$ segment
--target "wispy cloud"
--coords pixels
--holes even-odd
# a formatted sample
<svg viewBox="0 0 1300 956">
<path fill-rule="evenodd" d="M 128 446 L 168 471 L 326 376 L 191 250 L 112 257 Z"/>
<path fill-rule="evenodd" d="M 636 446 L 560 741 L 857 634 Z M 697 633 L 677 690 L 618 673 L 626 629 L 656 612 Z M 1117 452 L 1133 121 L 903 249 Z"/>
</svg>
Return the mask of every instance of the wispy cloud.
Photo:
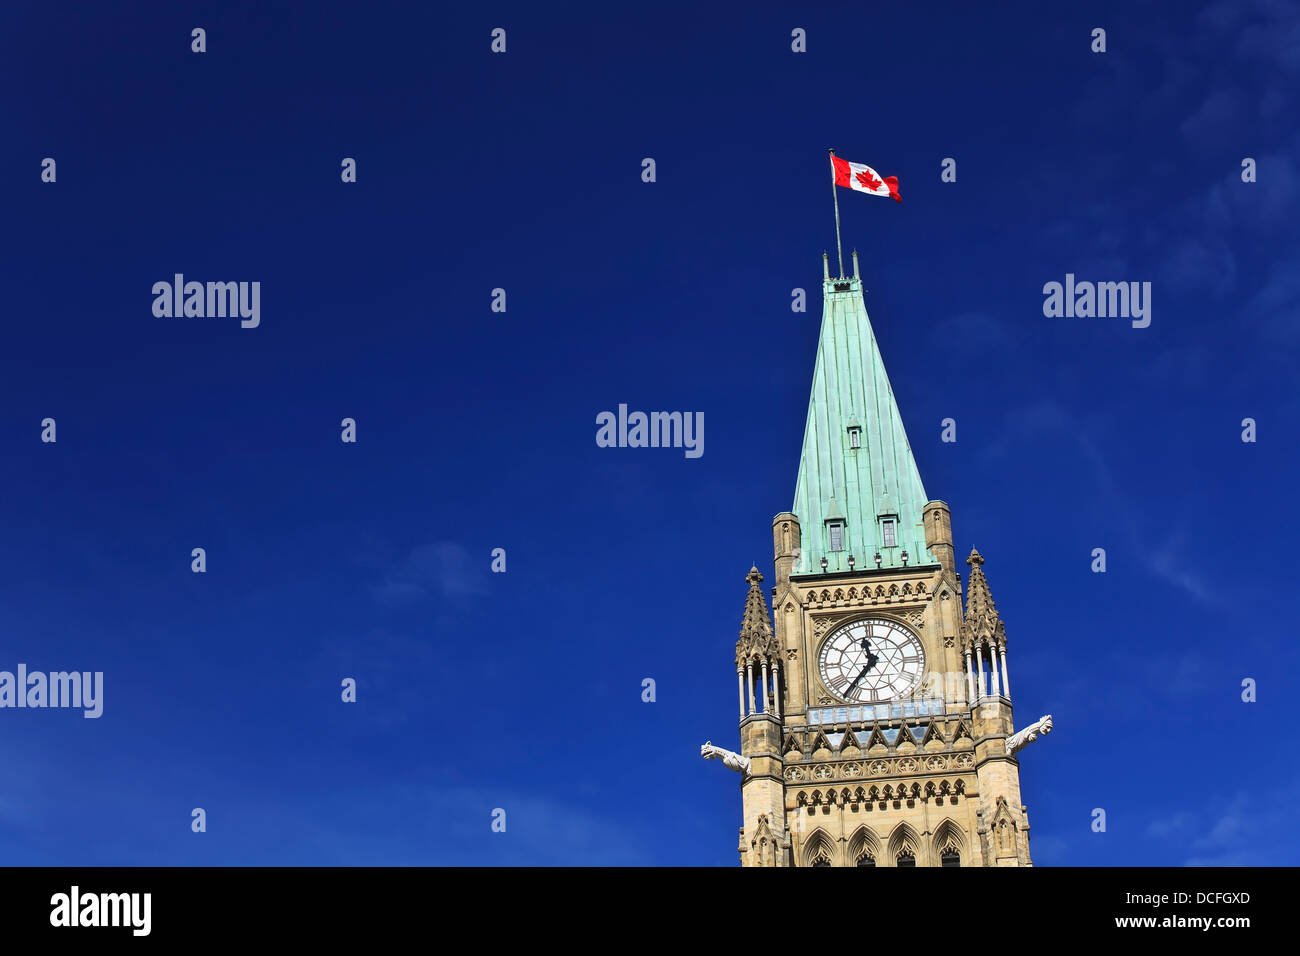
<svg viewBox="0 0 1300 956">
<path fill-rule="evenodd" d="M 1160 352 L 1147 369 L 1151 381 L 1181 388 L 1199 387 L 1209 383 L 1216 368 L 1215 355 L 1207 345 L 1198 342 L 1188 345 L 1171 347 Z"/>
<path fill-rule="evenodd" d="M 276 804 L 247 807 L 247 815 L 264 821 L 279 842 L 276 858 L 308 865 L 467 866 L 484 865 L 529 866 L 629 866 L 661 862 L 628 822 L 579 805 L 559 794 L 523 793 L 514 788 L 482 782 L 443 786 L 426 783 L 400 782 L 376 789 L 342 791 L 310 806 L 311 813 L 289 813 Z M 404 834 L 395 834 L 382 822 L 395 818 L 411 823 Z M 504 810 L 505 832 L 492 832 L 495 810 Z"/>
<path fill-rule="evenodd" d="M 1288 264 L 1274 269 L 1256 293 L 1251 297 L 1243 311 L 1253 322 L 1257 323 L 1265 337 L 1275 343 L 1293 346 L 1300 343 L 1300 274 L 1293 265 L 1300 250 L 1286 257 Z"/>
<path fill-rule="evenodd" d="M 371 593 L 378 603 L 388 606 L 395 606 L 415 602 L 433 596 L 455 597 L 487 594 L 485 575 L 489 573 L 490 561 L 487 555 L 475 557 L 462 545 L 447 540 L 414 547 L 403 560 L 389 570 L 382 582 L 371 586 Z"/>
<path fill-rule="evenodd" d="M 1179 811 L 1168 817 L 1161 817 L 1151 821 L 1146 828 L 1145 835 L 1150 838 L 1161 839 L 1179 837 L 1191 829 L 1196 819 L 1194 815 L 1185 811 Z"/>
<path fill-rule="evenodd" d="M 1183 546 L 1184 535 L 1176 534 L 1160 546 L 1149 552 L 1148 567 L 1157 577 L 1179 589 L 1202 604 L 1215 607 L 1219 605 L 1218 593 L 1205 578 L 1195 570 L 1188 560 L 1189 550 Z"/>
<path fill-rule="evenodd" d="M 1064 432 L 1072 427 L 1070 417 L 1062 405 L 1053 401 L 1040 401 L 1015 408 L 1007 413 L 998 438 L 984 446 L 979 455 L 981 466 L 986 468 L 991 467 L 1015 447 L 1043 435 Z"/>
<path fill-rule="evenodd" d="M 1175 587 L 1207 607 L 1218 608 L 1221 604 L 1216 591 L 1189 560 L 1191 549 L 1186 546 L 1186 532 L 1178 527 L 1165 528 L 1161 534 L 1116 479 L 1104 456 L 1088 434 L 1085 426 L 1056 401 L 1044 401 L 1020 407 L 1007 414 L 1000 437 L 981 452 L 980 460 L 983 467 L 991 467 L 1014 447 L 1047 436 L 1065 436 L 1073 441 L 1079 456 L 1091 471 L 1099 496 L 1109 503 L 1110 512 L 1118 519 L 1115 526 L 1124 532 L 1126 546 L 1135 554 L 1145 556 L 1147 571 L 1157 578 Z"/>
<path fill-rule="evenodd" d="M 1300 836 L 1300 826 L 1291 810 L 1293 787 L 1289 786 L 1268 792 L 1240 790 L 1225 801 L 1197 812 L 1182 810 L 1167 817 L 1153 820 L 1145 830 L 1147 837 L 1183 844 L 1189 854 L 1185 861 L 1185 866 L 1250 866 L 1295 865 L 1294 848 Z"/>
</svg>

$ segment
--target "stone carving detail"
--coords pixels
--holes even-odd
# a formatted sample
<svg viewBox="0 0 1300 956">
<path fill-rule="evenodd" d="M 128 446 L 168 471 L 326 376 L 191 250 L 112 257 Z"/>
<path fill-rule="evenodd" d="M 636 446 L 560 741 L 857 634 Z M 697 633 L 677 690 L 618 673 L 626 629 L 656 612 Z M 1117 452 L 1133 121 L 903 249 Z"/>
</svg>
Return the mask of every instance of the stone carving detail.
<svg viewBox="0 0 1300 956">
<path fill-rule="evenodd" d="M 1033 742 L 1041 735 L 1049 734 L 1052 730 L 1052 717 L 1049 713 L 1035 722 L 1006 739 L 1006 750 L 1009 755 L 1013 755 L 1029 743 Z"/>
<path fill-rule="evenodd" d="M 966 562 L 971 568 L 967 597 L 965 619 L 961 626 L 962 647 L 974 651 L 985 646 L 994 660 L 1000 652 L 1005 652 L 1006 642 L 1005 626 L 1001 619 L 991 595 L 986 576 L 982 569 L 984 558 L 973 548 Z"/>
<path fill-rule="evenodd" d="M 1017 827 L 1006 800 L 1004 796 L 998 795 L 996 803 L 991 830 L 996 837 L 998 856 L 1008 856 L 1015 853 L 1015 834 Z"/>
<path fill-rule="evenodd" d="M 911 773 L 916 771 L 917 767 L 917 762 L 911 758 L 906 758 L 899 760 L 897 765 L 899 772 L 906 773 Z"/>
<path fill-rule="evenodd" d="M 785 779 L 793 781 L 798 781 L 804 779 L 804 772 L 802 768 L 797 767 L 786 768 L 785 775 Z"/>
<path fill-rule="evenodd" d="M 923 622 L 923 613 L 920 611 L 915 611 L 908 615 L 908 621 L 914 626 L 920 627 Z"/>
<path fill-rule="evenodd" d="M 786 651 L 787 661 L 796 661 L 798 654 L 798 648 L 788 648 Z"/>
<path fill-rule="evenodd" d="M 873 589 L 869 586 L 864 586 L 860 592 L 856 588 L 838 589 L 833 592 L 829 589 L 803 591 L 802 600 L 803 606 L 816 608 L 859 607 L 868 604 L 896 604 L 901 600 L 906 603 L 931 600 L 933 595 L 929 594 L 923 581 L 916 584 L 906 583 L 900 588 L 898 584 L 892 583 L 887 590 L 882 584 Z"/>
<path fill-rule="evenodd" d="M 751 842 L 753 866 L 774 867 L 776 863 L 777 838 L 771 829 L 767 814 L 761 814 L 758 818 L 755 838 Z"/>
<path fill-rule="evenodd" d="M 841 775 L 848 777 L 857 777 L 861 775 L 861 769 L 860 765 L 854 762 L 850 762 L 843 765 L 841 769 Z"/>
<path fill-rule="evenodd" d="M 822 780 L 829 778 L 832 773 L 830 767 L 823 765 L 819 765 L 813 769 L 812 776 L 817 779 Z"/>
<path fill-rule="evenodd" d="M 726 768 L 745 774 L 749 774 L 751 770 L 751 762 L 749 758 L 728 750 L 711 745 L 710 741 L 701 746 L 701 756 L 705 759 L 720 759 Z"/>
<path fill-rule="evenodd" d="M 868 768 L 869 773 L 873 775 L 882 775 L 888 772 L 889 766 L 887 761 L 881 760 L 876 760 L 871 763 Z"/>
<path fill-rule="evenodd" d="M 780 652 L 768 614 L 766 601 L 761 586 L 764 577 L 754 566 L 745 578 L 750 585 L 736 648 L 735 660 L 738 669 L 748 662 L 757 662 L 776 657 Z"/>
<path fill-rule="evenodd" d="M 955 765 L 959 768 L 968 768 L 973 765 L 974 759 L 970 753 L 963 753 L 956 756 L 955 761 Z"/>
<path fill-rule="evenodd" d="M 933 755 L 926 760 L 926 766 L 928 770 L 939 770 L 946 767 L 946 761 L 944 757 L 940 755 Z"/>
</svg>

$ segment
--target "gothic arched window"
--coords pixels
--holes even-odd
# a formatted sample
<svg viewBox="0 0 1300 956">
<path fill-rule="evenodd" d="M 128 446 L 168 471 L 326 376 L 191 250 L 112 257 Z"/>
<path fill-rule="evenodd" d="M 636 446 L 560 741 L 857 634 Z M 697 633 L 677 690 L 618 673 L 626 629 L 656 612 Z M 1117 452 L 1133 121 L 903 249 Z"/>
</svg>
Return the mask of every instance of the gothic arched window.
<svg viewBox="0 0 1300 956">
<path fill-rule="evenodd" d="M 832 866 L 830 846 L 822 839 L 814 839 L 810 844 L 808 850 L 807 865 L 813 867 L 828 867 Z"/>
<path fill-rule="evenodd" d="M 864 854 L 856 860 L 856 866 L 861 867 L 875 867 L 876 863 L 873 857 L 869 854 Z"/>
<path fill-rule="evenodd" d="M 957 850 L 950 848 L 941 855 L 941 867 L 960 867 L 960 855 Z"/>
<path fill-rule="evenodd" d="M 915 859 L 910 852 L 904 852 L 897 857 L 897 867 L 915 867 L 916 865 Z"/>
</svg>

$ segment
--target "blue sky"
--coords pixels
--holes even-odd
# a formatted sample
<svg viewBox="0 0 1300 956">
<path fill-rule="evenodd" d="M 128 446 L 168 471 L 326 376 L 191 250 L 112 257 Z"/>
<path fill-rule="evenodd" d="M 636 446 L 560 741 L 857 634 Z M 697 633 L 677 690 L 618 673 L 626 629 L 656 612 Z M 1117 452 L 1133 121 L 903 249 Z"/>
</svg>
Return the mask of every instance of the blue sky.
<svg viewBox="0 0 1300 956">
<path fill-rule="evenodd" d="M 1011 682 L 1021 723 L 1052 712 L 1056 731 L 1022 756 L 1036 864 L 1297 863 L 1300 830 L 1288 808 L 1297 777 L 1277 742 L 1298 660 L 1291 592 L 1297 423 L 1300 20 L 1293 5 L 1251 3 L 895 5 L 882 17 L 857 4 L 633 5 L 133 4 L 127 9 L 11 1 L 0 16 L 6 314 L 0 346 L 0 669 L 104 671 L 104 717 L 63 710 L 0 710 L 0 862 L 15 864 L 736 864 L 738 779 L 697 754 L 703 740 L 736 746 L 733 653 L 751 563 L 771 572 L 770 518 L 791 505 L 818 330 L 821 253 L 834 243 L 825 148 L 899 178 L 902 205 L 842 194 L 844 248 L 861 250 L 869 310 L 928 494 L 950 502 L 959 553 L 978 547 L 1008 633 Z M 596 447 L 595 416 L 619 405 L 705 413 L 705 453 Z M 260 280 L 262 323 L 153 316 L 151 286 L 179 271 L 193 280 Z M 1043 285 L 1069 274 L 1096 281 L 1151 281 L 1152 323 L 1043 317 Z M 814 296 L 807 314 L 789 310 L 794 287 Z M 488 52 L 492 28 L 507 29 L 507 54 Z M 191 548 L 207 549 L 208 573 L 190 573 Z M 339 701 L 339 681 L 357 678 L 358 703 Z M 357 159 L 358 182 L 340 183 L 341 158 Z M 188 52 L 194 26 L 207 29 L 207 53 Z M 190 832 L 191 808 L 207 810 L 208 833 Z M 357 420 L 358 442 L 339 441 L 341 418 Z M 1239 700 L 1244 677 L 1259 681 L 1257 704 Z M 1258 161 L 1258 183 L 1241 183 L 1242 158 Z M 57 419 L 57 444 L 39 441 L 44 417 Z M 1107 549 L 1108 572 L 1090 573 L 1093 548 Z M 807 30 L 808 53 L 790 52 L 793 28 Z M 957 183 L 939 181 L 944 157 L 957 159 Z M 1257 419 L 1258 442 L 1241 442 L 1242 418 Z M 945 417 L 957 419 L 958 442 L 939 442 Z M 57 183 L 39 181 L 44 157 L 57 160 Z M 1089 52 L 1096 26 L 1107 29 L 1107 53 Z M 642 158 L 657 160 L 657 183 L 641 182 Z M 488 570 L 496 547 L 507 549 L 507 573 Z M 657 681 L 657 702 L 641 702 L 642 678 Z M 1089 829 L 1095 807 L 1107 810 L 1107 833 Z"/>
</svg>

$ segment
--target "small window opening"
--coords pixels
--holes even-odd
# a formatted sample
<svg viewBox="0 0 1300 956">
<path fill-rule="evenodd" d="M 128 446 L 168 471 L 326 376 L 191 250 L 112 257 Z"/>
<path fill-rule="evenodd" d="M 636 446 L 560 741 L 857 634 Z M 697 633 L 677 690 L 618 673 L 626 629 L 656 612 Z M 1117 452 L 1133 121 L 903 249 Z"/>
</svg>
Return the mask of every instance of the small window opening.
<svg viewBox="0 0 1300 956">
<path fill-rule="evenodd" d="M 829 530 L 830 545 L 829 550 L 833 552 L 844 551 L 844 545 L 843 536 L 844 526 L 842 523 L 832 523 L 828 526 Z"/>
</svg>

